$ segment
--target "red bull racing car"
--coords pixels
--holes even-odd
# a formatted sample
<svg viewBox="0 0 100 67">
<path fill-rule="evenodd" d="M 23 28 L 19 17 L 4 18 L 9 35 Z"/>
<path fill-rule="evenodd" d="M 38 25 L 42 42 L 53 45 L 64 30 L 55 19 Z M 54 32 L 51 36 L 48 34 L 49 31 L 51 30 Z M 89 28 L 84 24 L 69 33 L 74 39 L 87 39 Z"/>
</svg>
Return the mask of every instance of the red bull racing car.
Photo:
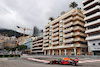
<svg viewBox="0 0 100 67">
<path fill-rule="evenodd" d="M 76 66 L 79 60 L 80 59 L 74 59 L 66 58 L 62 58 L 64 59 L 53 60 L 48 63 L 53 64 L 64 64 L 75 65 Z"/>
</svg>

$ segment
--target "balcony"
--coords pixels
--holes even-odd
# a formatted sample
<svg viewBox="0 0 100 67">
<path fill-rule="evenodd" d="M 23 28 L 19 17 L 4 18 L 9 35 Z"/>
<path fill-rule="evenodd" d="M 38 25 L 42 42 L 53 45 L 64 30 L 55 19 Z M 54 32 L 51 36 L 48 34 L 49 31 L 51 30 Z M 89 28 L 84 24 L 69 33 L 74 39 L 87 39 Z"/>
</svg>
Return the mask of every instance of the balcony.
<svg viewBox="0 0 100 67">
<path fill-rule="evenodd" d="M 95 35 L 93 36 L 89 36 L 85 39 L 88 40 L 93 40 L 100 39 L 100 35 Z"/>
<path fill-rule="evenodd" d="M 43 46 L 48 46 L 48 44 L 43 44 Z"/>
<path fill-rule="evenodd" d="M 58 39 L 60 37 L 56 37 L 52 39 L 53 41 Z"/>
<path fill-rule="evenodd" d="M 87 14 L 97 9 L 100 9 L 100 6 L 96 5 L 98 6 L 95 6 L 95 7 L 88 10 L 83 13 L 84 14 L 86 15 Z"/>
<path fill-rule="evenodd" d="M 53 34 L 52 35 L 52 36 L 56 36 L 60 34 L 57 32 Z"/>
<path fill-rule="evenodd" d="M 98 2 L 99 2 L 99 0 L 95 0 L 83 7 L 83 9 L 85 9 L 89 7 Z"/>
<path fill-rule="evenodd" d="M 90 0 L 85 0 L 81 3 L 85 3 L 89 1 Z"/>
<path fill-rule="evenodd" d="M 52 43 L 54 45 L 56 45 L 60 43 L 57 41 Z"/>
<path fill-rule="evenodd" d="M 76 44 L 75 47 L 89 47 L 85 44 Z"/>
<path fill-rule="evenodd" d="M 73 25 L 73 22 L 72 22 L 65 24 L 63 27 L 65 28 L 70 26 Z"/>
<path fill-rule="evenodd" d="M 43 41 L 45 42 L 43 43 L 50 41 L 48 39 Z"/>
<path fill-rule="evenodd" d="M 74 15 L 77 14 L 82 17 L 84 18 L 86 16 L 84 15 L 83 14 L 79 12 L 75 12 Z"/>
<path fill-rule="evenodd" d="M 43 38 L 45 39 L 45 40 L 49 38 L 49 36 L 47 36 Z"/>
<path fill-rule="evenodd" d="M 54 28 L 60 25 L 58 24 L 54 25 L 51 27 Z"/>
<path fill-rule="evenodd" d="M 74 30 L 78 30 L 85 31 L 85 28 L 83 28 L 79 26 L 75 26 L 74 29 Z"/>
<path fill-rule="evenodd" d="M 99 27 L 92 29 L 86 30 L 85 33 L 91 33 L 95 32 L 100 31 L 100 25 Z"/>
<path fill-rule="evenodd" d="M 31 48 L 34 49 L 42 49 L 42 47 L 33 47 L 35 48 Z"/>
<path fill-rule="evenodd" d="M 85 22 L 84 19 L 78 16 L 75 16 L 74 19 L 75 21 L 77 19 Z"/>
<path fill-rule="evenodd" d="M 75 36 L 79 35 L 82 36 L 86 36 L 84 37 L 88 36 L 84 33 L 79 32 L 75 32 L 74 35 Z"/>
<path fill-rule="evenodd" d="M 70 44 L 70 45 L 61 46 L 51 47 L 43 48 L 43 50 L 54 49 L 61 49 L 74 47 L 74 44 Z"/>
<path fill-rule="evenodd" d="M 74 41 L 79 41 L 86 42 L 86 40 L 82 38 L 75 38 Z"/>
<path fill-rule="evenodd" d="M 70 43 L 74 41 L 74 38 L 72 38 L 64 40 L 64 43 Z"/>
<path fill-rule="evenodd" d="M 98 24 L 100 24 L 100 19 L 97 20 L 86 24 L 85 25 L 84 27 L 92 26 Z"/>
<path fill-rule="evenodd" d="M 59 27 L 55 29 L 54 28 L 52 32 L 55 32 L 59 30 Z"/>
<path fill-rule="evenodd" d="M 49 27 L 49 24 L 48 24 L 44 27 L 47 28 Z"/>
<path fill-rule="evenodd" d="M 35 53 L 40 52 L 44 52 L 41 50 L 36 50 L 31 52 L 37 52 Z"/>
<path fill-rule="evenodd" d="M 44 40 L 42 39 L 40 40 L 36 41 L 38 42 L 42 42 Z"/>
<path fill-rule="evenodd" d="M 39 44 L 32 45 L 32 46 L 36 46 L 43 45 L 43 43 L 39 43 Z"/>
<path fill-rule="evenodd" d="M 73 25 L 77 25 L 78 24 L 84 27 L 85 23 L 78 21 L 76 21 L 76 23 L 75 21 Z"/>
<path fill-rule="evenodd" d="M 65 34 L 67 32 L 73 31 L 71 30 L 74 30 L 74 27 L 70 27 L 72 28 L 68 28 L 64 30 Z"/>
<path fill-rule="evenodd" d="M 69 38 L 67 37 L 72 37 L 74 34 L 75 33 L 70 33 L 63 36 L 65 37 Z"/>
<path fill-rule="evenodd" d="M 68 17 L 65 21 L 64 19 L 64 23 L 65 23 L 72 20 L 73 18 L 71 16 L 69 19 Z"/>
<path fill-rule="evenodd" d="M 43 35 L 48 35 L 50 33 L 48 32 Z"/>
<path fill-rule="evenodd" d="M 100 12 L 98 12 L 94 14 L 84 18 L 84 20 L 88 20 L 96 17 L 96 16 L 100 16 Z"/>
<path fill-rule="evenodd" d="M 45 31 L 49 31 L 49 27 L 48 29 L 45 29 Z"/>
</svg>

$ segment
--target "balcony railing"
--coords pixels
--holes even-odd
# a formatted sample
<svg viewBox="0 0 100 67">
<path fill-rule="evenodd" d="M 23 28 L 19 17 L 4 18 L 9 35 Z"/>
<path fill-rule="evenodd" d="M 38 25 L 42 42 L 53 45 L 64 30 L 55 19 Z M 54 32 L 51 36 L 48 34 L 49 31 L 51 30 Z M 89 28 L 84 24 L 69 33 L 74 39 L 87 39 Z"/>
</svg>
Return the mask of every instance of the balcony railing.
<svg viewBox="0 0 100 67">
<path fill-rule="evenodd" d="M 60 37 L 56 37 L 51 40 L 56 40 Z"/>
<path fill-rule="evenodd" d="M 73 22 L 72 22 L 65 24 L 63 27 L 65 28 L 70 26 L 73 25 Z"/>
<path fill-rule="evenodd" d="M 83 28 L 79 26 L 75 26 L 74 29 L 74 30 L 78 30 L 85 31 L 85 28 Z"/>
<path fill-rule="evenodd" d="M 56 33 L 52 34 L 52 36 L 55 36 L 59 34 L 57 31 Z"/>
<path fill-rule="evenodd" d="M 74 28 L 75 27 L 70 27 L 72 28 L 68 28 L 64 30 L 65 33 L 68 32 L 72 31 Z"/>
<path fill-rule="evenodd" d="M 89 36 L 85 39 L 88 40 L 93 40 L 100 39 L 100 35 L 95 35 L 93 36 Z"/>
<path fill-rule="evenodd" d="M 97 2 L 99 2 L 99 0 L 95 0 L 83 7 L 83 9 L 85 9 L 89 7 Z"/>
<path fill-rule="evenodd" d="M 85 23 L 85 27 L 87 27 L 93 25 L 100 23 L 100 19 L 97 20 L 86 24 Z"/>
<path fill-rule="evenodd" d="M 91 12 L 97 9 L 100 9 L 100 6 L 96 5 L 98 6 L 94 6 L 96 7 L 90 9 L 90 10 L 85 11 L 83 14 L 86 14 Z"/>
<path fill-rule="evenodd" d="M 74 35 L 74 33 L 71 33 L 64 35 L 64 37 L 70 37 Z"/>
<path fill-rule="evenodd" d="M 74 25 L 78 24 L 84 27 L 85 23 L 78 21 L 74 22 L 73 26 Z"/>
<path fill-rule="evenodd" d="M 39 43 L 39 44 L 32 45 L 32 46 L 36 46 L 43 45 L 43 43 Z"/>
<path fill-rule="evenodd" d="M 64 43 L 70 43 L 74 41 L 74 38 L 72 38 L 64 40 Z"/>
<path fill-rule="evenodd" d="M 55 29 L 54 28 L 52 32 L 58 31 L 59 29 L 59 27 Z"/>
<path fill-rule="evenodd" d="M 98 12 L 85 18 L 84 20 L 88 20 L 97 16 L 100 16 L 100 12 Z"/>
<path fill-rule="evenodd" d="M 51 27 L 54 28 L 60 25 L 58 24 L 54 25 Z"/>
<path fill-rule="evenodd" d="M 74 20 L 78 19 L 85 22 L 84 19 L 78 16 L 76 16 L 75 15 Z"/>
<path fill-rule="evenodd" d="M 69 19 L 68 17 L 65 21 L 64 19 L 64 23 L 65 23 L 73 19 L 71 16 Z"/>
<path fill-rule="evenodd" d="M 79 35 L 87 37 L 85 36 L 88 36 L 84 33 L 79 32 L 75 32 L 74 35 L 75 36 Z"/>
<path fill-rule="evenodd" d="M 57 41 L 52 43 L 54 45 L 56 45 L 60 43 Z"/>
<path fill-rule="evenodd" d="M 82 17 L 84 17 L 86 16 L 81 13 L 77 12 L 73 13 L 76 14 L 77 14 Z"/>
<path fill-rule="evenodd" d="M 93 29 L 89 29 L 84 32 L 86 33 L 90 33 L 98 31 L 100 31 L 100 26 L 98 27 Z"/>
<path fill-rule="evenodd" d="M 48 46 L 48 44 L 43 44 L 43 46 Z"/>
</svg>

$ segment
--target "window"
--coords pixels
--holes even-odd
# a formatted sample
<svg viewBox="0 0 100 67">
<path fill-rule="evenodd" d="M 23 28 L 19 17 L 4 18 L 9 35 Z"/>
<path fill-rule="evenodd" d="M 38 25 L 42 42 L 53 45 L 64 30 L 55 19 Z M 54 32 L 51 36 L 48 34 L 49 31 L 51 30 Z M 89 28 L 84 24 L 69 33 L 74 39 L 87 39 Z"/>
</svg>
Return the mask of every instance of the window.
<svg viewBox="0 0 100 67">
<path fill-rule="evenodd" d="M 95 46 L 95 43 L 93 43 L 93 46 Z"/>
<path fill-rule="evenodd" d="M 98 43 L 99 44 L 100 46 L 100 43 Z"/>
<path fill-rule="evenodd" d="M 49 40 L 49 44 L 51 44 L 51 40 Z"/>
<path fill-rule="evenodd" d="M 51 39 L 52 39 L 51 35 L 50 38 Z"/>
<path fill-rule="evenodd" d="M 50 32 L 50 35 L 52 35 L 52 32 Z"/>
<path fill-rule="evenodd" d="M 63 37 L 60 37 L 60 42 L 64 41 L 63 40 Z"/>
<path fill-rule="evenodd" d="M 63 26 L 61 22 L 60 27 L 64 27 Z"/>
<path fill-rule="evenodd" d="M 60 33 L 60 36 L 63 36 L 63 33 Z"/>
<path fill-rule="evenodd" d="M 52 26 L 49 27 L 52 28 Z"/>
<path fill-rule="evenodd" d="M 61 27 L 60 29 L 61 33 L 63 30 Z"/>
</svg>

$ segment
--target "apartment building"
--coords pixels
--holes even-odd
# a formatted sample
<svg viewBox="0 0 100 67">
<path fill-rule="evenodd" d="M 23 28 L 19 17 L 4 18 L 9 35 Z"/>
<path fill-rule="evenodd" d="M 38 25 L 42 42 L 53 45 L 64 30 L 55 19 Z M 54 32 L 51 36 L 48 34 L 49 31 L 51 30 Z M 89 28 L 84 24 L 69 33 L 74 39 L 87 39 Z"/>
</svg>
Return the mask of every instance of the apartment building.
<svg viewBox="0 0 100 67">
<path fill-rule="evenodd" d="M 32 37 L 32 40 L 31 51 L 32 54 L 43 54 L 43 49 L 42 51 L 43 47 L 43 36 L 39 36 L 35 37 Z"/>
<path fill-rule="evenodd" d="M 86 37 L 84 25 L 85 23 L 84 19 L 85 15 L 82 15 L 84 14 L 80 11 L 76 9 L 74 9 L 62 15 L 46 25 L 45 27 L 44 40 L 43 48 L 44 52 L 44 55 L 70 55 L 68 56 L 72 55 L 76 55 L 74 56 L 78 55 L 82 55 L 87 53 L 87 43 L 85 39 Z"/>
<path fill-rule="evenodd" d="M 85 24 L 86 29 L 87 28 L 85 32 L 85 33 L 89 35 L 86 37 L 86 39 L 88 42 L 88 46 L 89 50 L 88 50 L 90 54 L 96 55 L 100 55 L 100 0 L 84 0 L 83 3 L 84 7 L 83 7 L 85 11 L 84 14 L 85 15 L 87 16 L 83 19 L 88 22 Z"/>
</svg>

